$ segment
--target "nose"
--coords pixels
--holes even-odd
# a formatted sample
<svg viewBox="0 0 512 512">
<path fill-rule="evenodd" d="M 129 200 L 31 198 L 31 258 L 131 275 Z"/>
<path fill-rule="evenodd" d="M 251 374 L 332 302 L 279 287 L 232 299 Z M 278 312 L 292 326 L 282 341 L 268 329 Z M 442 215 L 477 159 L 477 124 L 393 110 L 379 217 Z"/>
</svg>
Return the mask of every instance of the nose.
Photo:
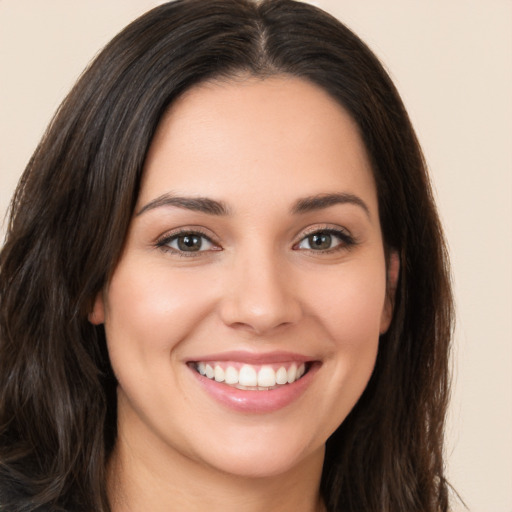
<svg viewBox="0 0 512 512">
<path fill-rule="evenodd" d="M 225 284 L 224 296 L 220 308 L 220 314 L 223 322 L 230 327 L 245 330 L 258 335 L 268 334 L 276 329 L 295 324 L 299 321 L 302 315 L 302 307 L 295 286 L 294 280 L 286 267 L 287 265 L 274 256 L 264 255 L 260 253 L 246 258 L 240 258 L 234 261 Z"/>
</svg>

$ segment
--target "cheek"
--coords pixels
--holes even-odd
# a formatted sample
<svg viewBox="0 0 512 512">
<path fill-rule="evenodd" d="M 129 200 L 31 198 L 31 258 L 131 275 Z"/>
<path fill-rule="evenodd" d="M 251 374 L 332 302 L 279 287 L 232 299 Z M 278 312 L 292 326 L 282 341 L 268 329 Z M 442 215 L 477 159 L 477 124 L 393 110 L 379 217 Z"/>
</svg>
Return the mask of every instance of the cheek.
<svg viewBox="0 0 512 512">
<path fill-rule="evenodd" d="M 333 344 L 348 350 L 356 350 L 364 349 L 365 345 L 369 344 L 373 346 L 378 342 L 386 297 L 386 284 L 384 267 L 381 271 L 379 265 L 369 268 L 365 266 L 355 267 L 343 269 L 329 276 L 324 276 L 320 282 L 317 275 L 315 286 L 311 286 L 310 307 L 321 321 L 329 333 Z"/>
<path fill-rule="evenodd" d="M 308 324 L 316 338 L 326 342 L 318 345 L 323 352 L 323 371 L 326 377 L 322 384 L 322 393 L 315 394 L 313 406 L 324 413 L 323 421 L 318 424 L 320 438 L 328 438 L 345 419 L 361 396 L 373 372 L 379 344 L 381 318 L 385 302 L 386 290 L 385 265 L 378 260 L 371 265 L 354 261 L 341 266 L 329 273 L 317 272 L 314 279 L 304 276 L 302 292 L 309 290 L 308 299 L 305 305 L 309 319 Z"/>
<path fill-rule="evenodd" d="M 112 360 L 121 352 L 121 356 L 128 357 L 131 351 L 133 356 L 144 359 L 156 353 L 169 355 L 169 351 L 193 330 L 210 311 L 212 299 L 199 272 L 171 272 L 160 265 L 146 265 L 145 269 L 139 266 L 136 271 L 128 261 L 121 266 L 117 268 L 109 287 L 106 308 L 105 328 Z"/>
<path fill-rule="evenodd" d="M 325 275 L 322 288 L 328 289 L 329 293 L 320 294 L 320 286 L 316 287 L 312 297 L 311 308 L 328 341 L 326 368 L 330 373 L 333 387 L 337 389 L 339 393 L 332 406 L 339 411 L 339 420 L 344 418 L 362 393 L 373 371 L 379 345 L 381 321 L 386 298 L 386 281 L 384 264 L 366 265 L 355 265 L 341 269 L 329 278 Z"/>
</svg>

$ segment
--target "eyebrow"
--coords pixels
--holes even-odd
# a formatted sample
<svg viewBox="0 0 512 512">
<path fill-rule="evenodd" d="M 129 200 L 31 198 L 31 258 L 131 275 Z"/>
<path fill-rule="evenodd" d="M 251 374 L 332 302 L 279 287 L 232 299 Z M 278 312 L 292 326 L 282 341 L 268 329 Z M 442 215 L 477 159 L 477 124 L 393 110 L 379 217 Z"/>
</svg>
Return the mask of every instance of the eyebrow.
<svg viewBox="0 0 512 512">
<path fill-rule="evenodd" d="M 352 204 L 362 208 L 368 217 L 370 217 L 370 211 L 366 203 L 359 197 L 355 195 L 346 193 L 333 193 L 329 194 L 321 194 L 300 199 L 296 201 L 292 209 L 292 214 L 301 214 L 323 209 L 339 204 Z"/>
<path fill-rule="evenodd" d="M 227 216 L 231 213 L 229 208 L 223 201 L 219 201 L 204 197 L 189 197 L 177 196 L 167 193 L 154 199 L 141 208 L 136 214 L 137 217 L 147 211 L 162 207 L 168 206 L 181 208 L 216 216 Z M 319 194 L 298 199 L 294 204 L 291 210 L 291 214 L 302 214 L 323 209 L 339 204 L 352 204 L 362 208 L 369 218 L 370 212 L 368 207 L 362 199 L 352 194 L 344 193 L 331 193 L 329 194 Z"/>
<path fill-rule="evenodd" d="M 224 202 L 202 197 L 188 197 L 174 196 L 171 194 L 164 194 L 149 202 L 137 212 L 136 216 L 138 216 L 149 210 L 165 206 L 172 206 L 217 216 L 224 216 L 229 215 L 230 211 L 228 207 Z"/>
</svg>

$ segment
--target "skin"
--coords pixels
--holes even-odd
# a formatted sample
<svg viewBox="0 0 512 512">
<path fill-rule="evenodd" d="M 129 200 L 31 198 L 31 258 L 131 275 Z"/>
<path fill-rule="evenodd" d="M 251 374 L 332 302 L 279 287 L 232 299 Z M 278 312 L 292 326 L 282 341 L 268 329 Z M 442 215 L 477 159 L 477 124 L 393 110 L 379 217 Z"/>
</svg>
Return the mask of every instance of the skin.
<svg viewBox="0 0 512 512">
<path fill-rule="evenodd" d="M 373 371 L 380 335 L 390 326 L 393 289 L 398 273 L 397 255 L 392 255 L 387 269 L 381 232 L 375 184 L 366 151 L 354 122 L 342 107 L 318 87 L 300 79 L 281 76 L 263 80 L 248 78 L 203 84 L 188 91 L 166 113 L 153 140 L 145 166 L 140 195 L 121 258 L 104 292 L 97 297 L 90 319 L 95 324 L 104 323 L 112 365 L 119 382 L 118 397 L 119 435 L 110 466 L 110 491 L 114 511 L 173 510 L 315 511 L 323 509 L 318 492 L 326 439 L 341 424 L 362 393 Z M 230 409 L 207 394 L 186 362 L 203 356 L 241 349 L 256 354 L 284 351 L 298 353 L 317 361 L 317 370 L 304 392 L 293 402 L 277 411 L 254 413 Z M 208 198 L 223 202 L 229 211 L 228 215 L 215 215 L 178 206 L 153 202 L 164 195 Z M 291 211 L 300 198 L 336 193 L 349 195 L 359 201 L 334 204 L 299 213 Z M 201 251 L 183 254 L 177 250 L 177 238 L 162 247 L 161 240 L 181 229 L 206 234 Z M 308 234 L 328 229 L 342 230 L 343 237 L 332 235 L 330 250 L 314 250 Z"/>
</svg>

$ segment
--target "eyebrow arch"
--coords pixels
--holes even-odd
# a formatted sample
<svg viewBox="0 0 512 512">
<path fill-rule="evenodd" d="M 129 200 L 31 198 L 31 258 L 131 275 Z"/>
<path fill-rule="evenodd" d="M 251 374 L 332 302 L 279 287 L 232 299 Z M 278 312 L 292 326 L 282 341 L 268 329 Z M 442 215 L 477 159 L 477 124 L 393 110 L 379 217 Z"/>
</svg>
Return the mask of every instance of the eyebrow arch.
<svg viewBox="0 0 512 512">
<path fill-rule="evenodd" d="M 204 197 L 187 197 L 175 196 L 171 194 L 163 194 L 142 207 L 135 215 L 139 216 L 145 212 L 157 208 L 167 206 L 172 206 L 217 216 L 225 216 L 230 214 L 229 209 L 225 203 Z"/>
<path fill-rule="evenodd" d="M 292 214 L 301 214 L 326 208 L 338 204 L 352 204 L 362 208 L 368 217 L 370 217 L 370 211 L 366 203 L 360 198 L 352 194 L 344 193 L 333 193 L 329 194 L 321 194 L 307 197 L 297 200 L 292 208 Z"/>
</svg>

